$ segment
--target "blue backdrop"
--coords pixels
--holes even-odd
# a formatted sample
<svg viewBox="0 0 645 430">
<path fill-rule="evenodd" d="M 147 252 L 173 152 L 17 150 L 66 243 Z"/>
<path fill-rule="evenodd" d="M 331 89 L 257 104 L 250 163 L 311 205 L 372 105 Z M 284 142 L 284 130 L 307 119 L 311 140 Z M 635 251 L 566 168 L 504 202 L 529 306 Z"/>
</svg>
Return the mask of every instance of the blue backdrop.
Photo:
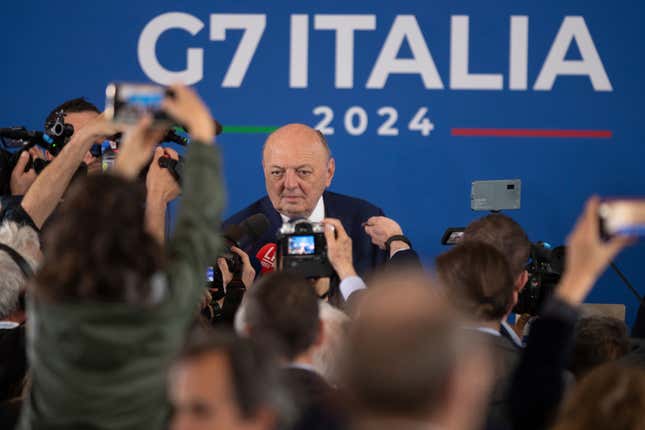
<svg viewBox="0 0 645 430">
<path fill-rule="evenodd" d="M 269 129 L 290 122 L 303 122 L 326 129 L 338 169 L 331 189 L 370 200 L 398 220 L 428 263 L 444 248 L 438 243 L 445 227 L 465 225 L 480 214 L 470 211 L 469 191 L 472 180 L 522 178 L 522 209 L 511 213 L 526 229 L 531 239 L 562 244 L 588 196 L 594 192 L 604 196 L 642 195 L 645 183 L 643 109 L 644 88 L 642 47 L 645 31 L 641 21 L 645 7 L 641 1 L 564 0 L 560 1 L 468 0 L 327 1 L 323 2 L 239 0 L 201 1 L 38 1 L 4 2 L 0 16 L 2 64 L 0 71 L 0 124 L 41 128 L 45 116 L 57 103 L 83 95 L 102 107 L 106 82 L 115 80 L 164 82 L 178 77 L 193 82 L 228 131 L 219 140 L 224 150 L 229 199 L 228 215 L 264 194 L 260 149 Z M 638 304 L 613 273 L 607 273 L 589 298 L 591 302 L 627 303 L 630 322 Z M 644 245 L 640 244 L 624 252 L 616 261 L 637 287 L 645 294 Z M 493 136 L 461 136 L 486 133 Z"/>
</svg>

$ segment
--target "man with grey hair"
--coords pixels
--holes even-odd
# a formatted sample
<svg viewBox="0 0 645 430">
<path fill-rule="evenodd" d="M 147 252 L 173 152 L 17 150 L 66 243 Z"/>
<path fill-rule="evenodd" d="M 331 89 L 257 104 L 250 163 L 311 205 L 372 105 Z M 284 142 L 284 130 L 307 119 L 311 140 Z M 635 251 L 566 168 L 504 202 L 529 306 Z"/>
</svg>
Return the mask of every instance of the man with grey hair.
<svg viewBox="0 0 645 430">
<path fill-rule="evenodd" d="M 19 303 L 21 294 L 23 294 L 27 278 L 37 265 L 40 258 L 40 246 L 37 233 L 30 227 L 20 225 L 14 222 L 8 221 L 0 225 L 0 275 L 0 322 L 0 328 L 14 328 L 24 321 L 24 309 L 20 309 Z"/>
<path fill-rule="evenodd" d="M 38 235 L 31 227 L 21 225 L 11 221 L 6 221 L 0 225 L 0 404 L 6 415 L 16 419 L 19 407 L 10 407 L 18 403 L 10 403 L 12 399 L 19 398 L 23 390 L 27 370 L 24 297 L 26 284 L 37 264 L 40 259 L 40 253 Z"/>
</svg>

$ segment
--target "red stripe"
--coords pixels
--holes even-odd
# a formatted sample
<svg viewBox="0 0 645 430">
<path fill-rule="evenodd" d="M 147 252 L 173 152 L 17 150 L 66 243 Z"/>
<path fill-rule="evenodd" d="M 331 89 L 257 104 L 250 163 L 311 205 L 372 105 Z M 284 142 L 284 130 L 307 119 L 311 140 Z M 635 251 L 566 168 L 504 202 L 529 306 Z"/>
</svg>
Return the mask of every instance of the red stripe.
<svg viewBox="0 0 645 430">
<path fill-rule="evenodd" d="M 528 137 L 551 138 L 612 138 L 612 130 L 561 130 L 539 129 L 508 129 L 486 128 L 453 128 L 451 131 L 452 136 L 496 137 Z"/>
</svg>

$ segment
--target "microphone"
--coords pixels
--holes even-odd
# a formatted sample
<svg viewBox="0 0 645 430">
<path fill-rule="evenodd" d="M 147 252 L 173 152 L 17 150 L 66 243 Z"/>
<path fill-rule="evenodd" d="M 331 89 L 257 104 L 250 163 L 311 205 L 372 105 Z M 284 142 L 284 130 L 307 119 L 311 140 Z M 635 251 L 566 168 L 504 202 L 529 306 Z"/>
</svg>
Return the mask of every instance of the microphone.
<svg viewBox="0 0 645 430">
<path fill-rule="evenodd" d="M 257 241 L 269 229 L 270 225 L 268 218 L 263 213 L 258 213 L 247 218 L 237 225 L 229 225 L 224 232 L 224 237 L 242 249 L 246 246 Z"/>
<path fill-rule="evenodd" d="M 261 273 L 263 274 L 275 271 L 274 265 L 276 260 L 277 249 L 277 245 L 274 243 L 267 243 L 257 252 L 256 257 L 260 262 L 261 266 Z"/>
</svg>

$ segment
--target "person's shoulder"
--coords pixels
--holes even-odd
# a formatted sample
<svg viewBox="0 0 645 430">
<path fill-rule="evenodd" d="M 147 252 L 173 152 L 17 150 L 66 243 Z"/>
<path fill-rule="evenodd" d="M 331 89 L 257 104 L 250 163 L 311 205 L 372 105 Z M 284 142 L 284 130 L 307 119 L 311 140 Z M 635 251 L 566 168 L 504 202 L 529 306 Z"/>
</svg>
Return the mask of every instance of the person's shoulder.
<svg viewBox="0 0 645 430">
<path fill-rule="evenodd" d="M 383 211 L 379 207 L 364 199 L 346 195 L 330 191 L 326 191 L 323 196 L 326 207 L 332 207 L 344 210 L 349 210 L 373 216 L 382 215 Z"/>
<path fill-rule="evenodd" d="M 267 209 L 271 206 L 268 196 L 264 196 L 227 218 L 223 223 L 225 225 L 238 224 L 249 217 L 255 214 L 260 213 L 267 213 Z"/>
</svg>

